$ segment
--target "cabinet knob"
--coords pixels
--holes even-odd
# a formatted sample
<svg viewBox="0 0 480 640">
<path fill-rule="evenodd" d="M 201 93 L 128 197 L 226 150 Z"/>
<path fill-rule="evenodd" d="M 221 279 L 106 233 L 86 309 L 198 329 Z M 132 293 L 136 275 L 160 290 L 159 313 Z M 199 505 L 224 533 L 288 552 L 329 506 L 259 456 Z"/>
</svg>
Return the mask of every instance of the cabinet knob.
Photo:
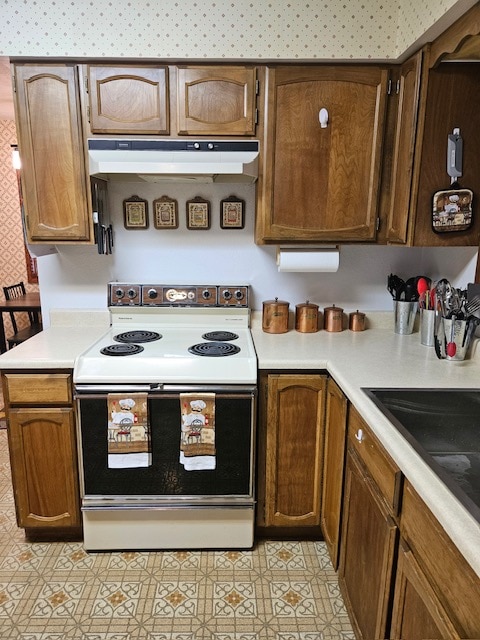
<svg viewBox="0 0 480 640">
<path fill-rule="evenodd" d="M 326 108 L 322 108 L 319 112 L 319 120 L 321 128 L 327 128 L 329 116 L 328 111 Z"/>
<path fill-rule="evenodd" d="M 355 435 L 355 437 L 357 440 L 357 441 L 361 443 L 363 440 L 364 434 L 362 429 L 358 429 Z"/>
</svg>

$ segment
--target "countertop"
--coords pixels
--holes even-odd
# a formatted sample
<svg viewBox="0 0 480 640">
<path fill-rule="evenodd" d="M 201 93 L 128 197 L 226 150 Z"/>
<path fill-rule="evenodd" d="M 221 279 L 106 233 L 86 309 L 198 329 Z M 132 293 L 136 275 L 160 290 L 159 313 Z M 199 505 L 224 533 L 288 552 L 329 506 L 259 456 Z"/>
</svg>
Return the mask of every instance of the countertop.
<svg viewBox="0 0 480 640">
<path fill-rule="evenodd" d="M 251 326 L 260 370 L 317 370 L 328 371 L 376 434 L 378 438 L 440 522 L 480 578 L 480 525 L 454 496 L 362 390 L 363 387 L 448 388 L 480 388 L 480 340 L 475 339 L 468 359 L 458 362 L 438 360 L 433 348 L 421 345 L 418 330 L 410 335 L 396 335 L 393 330 L 393 312 L 367 312 L 367 329 L 362 332 L 345 331 L 334 333 L 323 331 L 307 334 L 290 329 L 286 334 L 267 334 L 262 331 L 261 312 L 253 312 Z M 0 370 L 43 368 L 73 368 L 75 358 L 108 329 L 108 312 L 89 310 L 68 311 L 56 310 L 50 312 L 51 326 L 25 343 L 0 356 Z"/>
</svg>

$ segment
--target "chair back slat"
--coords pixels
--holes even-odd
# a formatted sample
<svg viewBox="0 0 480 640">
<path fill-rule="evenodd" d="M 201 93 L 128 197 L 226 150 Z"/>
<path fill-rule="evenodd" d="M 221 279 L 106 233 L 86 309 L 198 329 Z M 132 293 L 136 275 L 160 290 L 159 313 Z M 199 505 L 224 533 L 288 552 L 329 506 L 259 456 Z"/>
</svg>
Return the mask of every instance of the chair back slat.
<svg viewBox="0 0 480 640">
<path fill-rule="evenodd" d="M 15 312 L 11 311 L 9 313 L 14 335 L 6 340 L 10 347 L 21 342 L 42 330 L 41 323 L 37 324 L 36 318 L 34 312 L 30 311 L 26 311 L 30 325 L 30 330 L 24 330 L 19 332 L 15 316 Z M 26 294 L 26 289 L 23 281 L 12 285 L 3 287 L 4 295 L 6 300 L 12 300 Z M 21 337 L 21 334 L 27 334 L 24 336 Z"/>
</svg>

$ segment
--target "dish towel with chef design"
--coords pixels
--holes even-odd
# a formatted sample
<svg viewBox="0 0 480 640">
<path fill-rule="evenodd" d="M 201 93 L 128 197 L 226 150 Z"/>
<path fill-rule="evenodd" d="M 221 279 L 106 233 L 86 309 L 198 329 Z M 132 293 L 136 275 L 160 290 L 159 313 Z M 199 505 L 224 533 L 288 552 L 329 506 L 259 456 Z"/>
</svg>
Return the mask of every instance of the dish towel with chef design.
<svg viewBox="0 0 480 640">
<path fill-rule="evenodd" d="M 216 466 L 215 431 L 215 394 L 211 393 L 196 394 L 192 393 L 180 394 L 181 416 L 180 462 L 187 471 L 208 470 L 214 470 Z"/>
<path fill-rule="evenodd" d="M 135 394 L 108 394 L 107 400 L 108 404 L 108 468 L 130 468 L 147 467 L 151 465 L 151 457 L 150 434 L 148 415 L 147 394 L 142 392 Z"/>
</svg>

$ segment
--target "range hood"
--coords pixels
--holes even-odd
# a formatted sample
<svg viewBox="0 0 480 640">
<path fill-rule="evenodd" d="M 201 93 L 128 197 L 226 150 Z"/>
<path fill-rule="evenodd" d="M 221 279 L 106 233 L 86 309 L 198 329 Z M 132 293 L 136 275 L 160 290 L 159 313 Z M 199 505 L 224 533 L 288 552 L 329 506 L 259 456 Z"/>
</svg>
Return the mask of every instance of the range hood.
<svg viewBox="0 0 480 640">
<path fill-rule="evenodd" d="M 88 139 L 89 175 L 109 180 L 160 182 L 233 182 L 254 183 L 258 176 L 258 164 L 259 142 L 254 140 L 242 141 L 208 141 L 141 139 L 102 139 Z"/>
</svg>

